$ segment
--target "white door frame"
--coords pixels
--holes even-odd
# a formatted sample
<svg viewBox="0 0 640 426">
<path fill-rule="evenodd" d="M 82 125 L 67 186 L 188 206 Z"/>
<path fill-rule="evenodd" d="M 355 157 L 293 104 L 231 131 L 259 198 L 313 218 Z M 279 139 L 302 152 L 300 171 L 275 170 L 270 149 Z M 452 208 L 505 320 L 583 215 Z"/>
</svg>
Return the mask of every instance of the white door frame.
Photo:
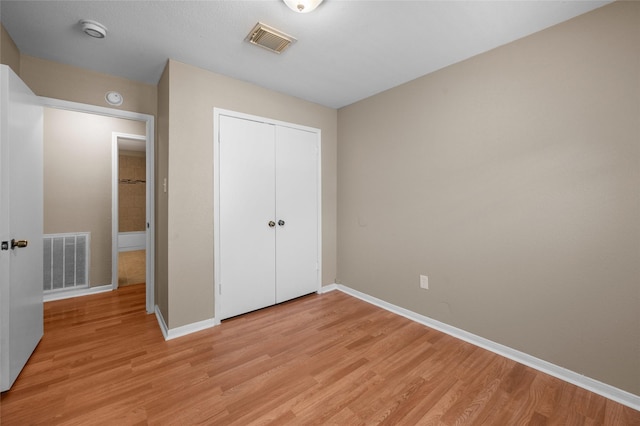
<svg viewBox="0 0 640 426">
<path fill-rule="evenodd" d="M 146 217 L 147 221 L 146 244 L 146 310 L 149 314 L 154 313 L 155 301 L 155 279 L 154 275 L 155 247 L 155 231 L 154 156 L 154 117 L 151 115 L 80 103 L 45 97 L 40 97 L 44 107 L 87 113 L 97 115 L 145 122 L 146 136 L 146 178 L 147 182 L 146 189 Z M 117 233 L 112 244 L 116 251 L 115 266 L 115 276 L 113 276 L 112 289 L 117 288 Z M 117 203 L 112 203 L 112 234 L 113 232 L 113 223 L 115 223 L 117 232 L 117 209 Z"/>
<path fill-rule="evenodd" d="M 318 164 L 317 168 L 318 172 L 318 239 L 318 287 L 317 291 L 320 292 L 322 285 L 322 198 L 321 171 L 322 167 L 321 133 L 320 129 L 290 123 L 214 107 L 213 115 L 213 128 L 214 139 L 213 160 L 214 172 L 213 176 L 214 186 L 214 252 L 214 293 L 215 301 L 214 305 L 215 311 L 214 324 L 217 325 L 221 323 L 220 315 L 223 298 L 220 292 L 220 267 L 221 263 L 220 250 L 220 181 L 219 130 L 219 119 L 221 115 L 286 127 L 317 133 L 318 137 Z"/>
</svg>

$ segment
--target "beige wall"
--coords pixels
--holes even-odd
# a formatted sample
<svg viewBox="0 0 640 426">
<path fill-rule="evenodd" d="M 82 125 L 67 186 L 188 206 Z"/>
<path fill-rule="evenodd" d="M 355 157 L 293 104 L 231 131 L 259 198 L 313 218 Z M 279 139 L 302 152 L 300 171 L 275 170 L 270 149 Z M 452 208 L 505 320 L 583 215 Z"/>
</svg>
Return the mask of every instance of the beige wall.
<svg viewBox="0 0 640 426">
<path fill-rule="evenodd" d="M 156 231 L 155 240 L 156 244 L 155 257 L 155 302 L 163 316 L 164 320 L 169 324 L 170 318 L 168 292 L 169 287 L 168 276 L 168 192 L 165 192 L 163 182 L 168 175 L 169 131 L 169 79 L 170 69 L 167 64 L 158 84 L 157 129 L 157 140 L 155 154 L 155 178 L 156 182 L 155 191 L 155 205 Z"/>
<path fill-rule="evenodd" d="M 37 95 L 47 97 L 141 113 L 155 115 L 157 106 L 157 90 L 155 86 L 54 62 L 22 54 L 20 62 L 20 77 Z M 120 107 L 114 107 L 106 103 L 105 94 L 110 91 L 117 91 L 123 95 L 124 101 Z"/>
<path fill-rule="evenodd" d="M 169 85 L 168 194 L 168 308 L 170 314 L 169 329 L 212 318 L 214 314 L 213 263 L 213 108 L 217 107 L 318 128 L 322 130 L 323 284 L 334 282 L 336 267 L 335 247 L 336 235 L 336 165 L 337 111 L 174 61 L 170 61 L 168 73 Z M 158 175 L 159 182 L 166 176 Z"/>
<path fill-rule="evenodd" d="M 44 121 L 44 230 L 45 234 L 80 232 L 91 232 L 91 247 L 90 286 L 112 284 L 112 132 L 145 135 L 145 123 L 141 122 L 49 108 L 45 108 Z"/>
<path fill-rule="evenodd" d="M 3 25 L 0 23 L 0 63 L 7 65 L 18 75 L 20 74 L 20 53 L 17 47 L 14 42 L 10 36 L 6 31 Z"/>
<path fill-rule="evenodd" d="M 628 391 L 640 396 L 640 48 L 640 3 L 619 2 L 339 110 L 338 278 L 344 285 Z M 429 291 L 419 290 L 419 274 L 429 275 Z"/>
</svg>

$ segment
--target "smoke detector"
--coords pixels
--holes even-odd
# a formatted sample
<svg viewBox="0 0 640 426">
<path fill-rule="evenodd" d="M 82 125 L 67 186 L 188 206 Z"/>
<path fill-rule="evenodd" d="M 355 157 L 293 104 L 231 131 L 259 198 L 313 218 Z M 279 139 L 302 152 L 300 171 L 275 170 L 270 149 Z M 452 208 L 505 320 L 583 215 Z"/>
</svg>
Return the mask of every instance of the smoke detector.
<svg viewBox="0 0 640 426">
<path fill-rule="evenodd" d="M 80 20 L 80 24 L 84 33 L 94 38 L 102 39 L 106 37 L 107 30 L 105 26 L 95 21 L 91 20 Z"/>
<path fill-rule="evenodd" d="M 123 104 L 123 96 L 119 93 L 115 91 L 110 91 L 106 93 L 105 98 L 106 102 L 110 105 L 115 106 L 119 106 Z"/>
<path fill-rule="evenodd" d="M 262 47 L 278 54 L 285 50 L 288 46 L 296 42 L 297 40 L 283 32 L 262 23 L 258 22 L 244 40 L 252 44 Z"/>
</svg>

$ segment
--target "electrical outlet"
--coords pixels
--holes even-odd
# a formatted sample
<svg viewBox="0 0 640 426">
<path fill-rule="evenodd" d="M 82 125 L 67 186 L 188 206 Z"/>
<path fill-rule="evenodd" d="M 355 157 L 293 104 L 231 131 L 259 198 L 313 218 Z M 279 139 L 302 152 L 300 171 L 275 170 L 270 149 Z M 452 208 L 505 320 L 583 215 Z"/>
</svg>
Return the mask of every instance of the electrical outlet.
<svg viewBox="0 0 640 426">
<path fill-rule="evenodd" d="M 420 288 L 425 289 L 425 290 L 429 289 L 428 276 L 424 275 L 420 275 Z"/>
</svg>

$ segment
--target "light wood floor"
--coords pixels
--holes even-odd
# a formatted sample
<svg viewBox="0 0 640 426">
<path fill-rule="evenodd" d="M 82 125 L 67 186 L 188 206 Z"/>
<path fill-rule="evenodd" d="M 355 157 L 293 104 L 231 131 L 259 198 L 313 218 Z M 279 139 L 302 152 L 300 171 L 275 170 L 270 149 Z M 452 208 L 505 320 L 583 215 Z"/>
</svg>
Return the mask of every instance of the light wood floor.
<svg viewBox="0 0 640 426">
<path fill-rule="evenodd" d="M 120 252 L 118 256 L 118 284 L 120 287 L 134 284 L 146 283 L 146 271 L 145 267 L 146 261 L 145 257 L 146 255 L 146 250 L 136 250 L 134 251 L 130 251 Z"/>
<path fill-rule="evenodd" d="M 640 425 L 640 413 L 611 401 L 338 292 L 311 296 L 223 322 L 220 326 L 165 343 L 154 316 L 144 313 L 144 285 L 133 285 L 109 293 L 45 303 L 45 336 L 11 391 L 1 394 L 1 425 L 54 424 L 151 424 L 280 425 L 324 424 L 345 425 L 374 424 L 428 425 Z"/>
</svg>

